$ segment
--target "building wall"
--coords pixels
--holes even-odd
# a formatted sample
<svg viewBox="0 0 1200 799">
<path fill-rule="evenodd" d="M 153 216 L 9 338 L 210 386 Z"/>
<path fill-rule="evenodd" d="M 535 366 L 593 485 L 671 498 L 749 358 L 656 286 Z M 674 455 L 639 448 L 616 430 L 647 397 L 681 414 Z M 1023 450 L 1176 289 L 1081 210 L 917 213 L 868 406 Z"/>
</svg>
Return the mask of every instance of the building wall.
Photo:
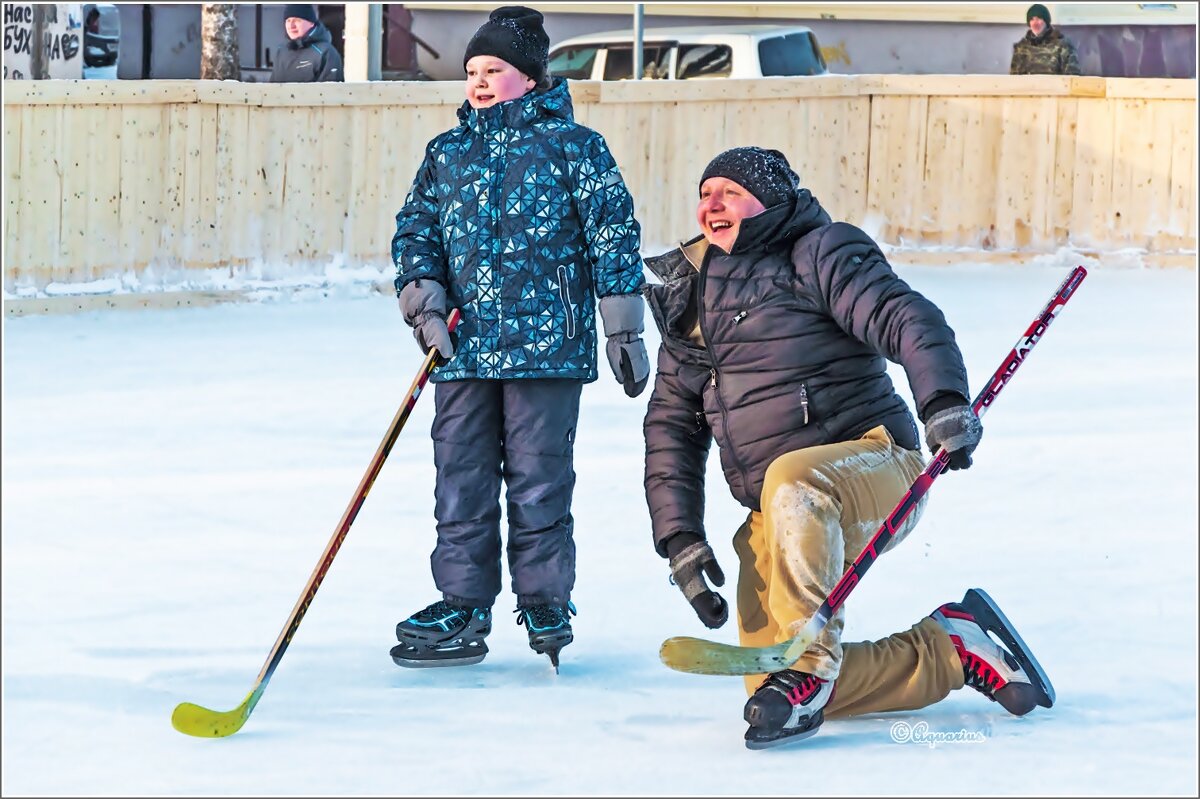
<svg viewBox="0 0 1200 799">
<path fill-rule="evenodd" d="M 732 24 L 805 24 L 816 32 L 831 72 L 850 74 L 1007 74 L 1014 44 L 1027 31 L 1019 11 L 1013 23 L 810 18 L 775 16 L 753 17 L 721 16 L 645 15 L 645 28 Z M 1196 29 L 1194 25 L 1104 25 L 1093 23 L 1064 24 L 1061 29 L 1078 47 L 1083 74 L 1107 77 L 1196 77 Z M 435 80 L 457 80 L 463 77 L 461 56 L 472 34 L 487 18 L 487 10 L 431 8 L 411 4 L 414 31 L 441 53 L 439 60 L 422 50 L 417 51 L 420 68 Z M 574 36 L 609 30 L 632 29 L 632 14 L 620 13 L 547 12 L 545 26 L 552 44 Z"/>
</svg>

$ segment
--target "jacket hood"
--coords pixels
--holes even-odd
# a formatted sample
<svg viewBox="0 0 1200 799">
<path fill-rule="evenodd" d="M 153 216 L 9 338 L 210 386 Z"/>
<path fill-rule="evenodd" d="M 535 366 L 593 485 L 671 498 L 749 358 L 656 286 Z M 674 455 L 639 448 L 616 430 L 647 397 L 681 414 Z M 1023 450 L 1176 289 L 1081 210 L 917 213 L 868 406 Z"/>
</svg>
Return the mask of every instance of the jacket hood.
<svg viewBox="0 0 1200 799">
<path fill-rule="evenodd" d="M 467 100 L 459 108 L 457 114 L 461 124 L 474 130 L 487 130 L 498 126 L 517 127 L 528 124 L 540 118 L 556 118 L 573 123 L 573 106 L 566 78 L 553 77 L 550 88 L 544 90 L 534 89 L 522 96 L 483 109 L 474 109 Z"/>
<path fill-rule="evenodd" d="M 297 50 L 304 48 L 312 44 L 331 43 L 332 39 L 331 33 L 323 23 L 318 22 L 308 33 L 298 39 L 292 39 L 287 42 L 290 49 Z"/>
<path fill-rule="evenodd" d="M 817 228 L 830 224 L 831 218 L 808 189 L 800 189 L 795 197 L 765 210 L 760 214 L 743 220 L 730 254 L 737 254 L 757 250 L 766 250 L 789 245 L 798 238 Z"/>
</svg>

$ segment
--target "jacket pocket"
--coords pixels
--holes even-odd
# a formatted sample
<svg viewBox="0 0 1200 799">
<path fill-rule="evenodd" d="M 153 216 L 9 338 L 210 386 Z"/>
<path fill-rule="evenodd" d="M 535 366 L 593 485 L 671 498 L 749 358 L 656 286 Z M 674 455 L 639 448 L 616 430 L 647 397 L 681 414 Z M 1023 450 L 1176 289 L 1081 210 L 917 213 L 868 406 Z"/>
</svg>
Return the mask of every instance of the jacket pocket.
<svg viewBox="0 0 1200 799">
<path fill-rule="evenodd" d="M 563 305 L 566 322 L 566 334 L 568 339 L 574 339 L 576 334 L 576 325 L 574 305 L 571 299 L 568 282 L 568 271 L 565 266 L 561 265 L 556 268 L 559 280 L 559 289 L 560 299 Z"/>
</svg>

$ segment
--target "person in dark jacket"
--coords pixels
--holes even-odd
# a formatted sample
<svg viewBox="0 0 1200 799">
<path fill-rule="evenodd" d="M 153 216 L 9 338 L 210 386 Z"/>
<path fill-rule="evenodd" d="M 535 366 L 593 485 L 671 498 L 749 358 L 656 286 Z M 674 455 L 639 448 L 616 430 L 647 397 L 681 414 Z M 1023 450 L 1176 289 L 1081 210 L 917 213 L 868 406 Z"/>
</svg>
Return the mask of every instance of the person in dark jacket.
<svg viewBox="0 0 1200 799">
<path fill-rule="evenodd" d="M 547 76 L 548 41 L 539 11 L 516 6 L 497 8 L 469 42 L 464 57 L 467 102 L 458 110 L 460 125 L 432 139 L 397 223 L 392 249 L 400 306 L 423 351 L 435 348 L 446 360 L 435 373 L 434 453 L 436 466 L 435 509 L 438 538 L 431 558 L 434 580 L 443 597 L 399 624 L 393 658 L 402 667 L 477 663 L 488 652 L 482 638 L 491 630 L 491 608 L 501 588 L 500 485 L 507 484 L 508 563 L 519 616 L 534 652 L 548 654 L 557 668 L 558 651 L 573 640 L 570 596 L 576 575 L 571 502 L 574 483 L 573 449 L 582 385 L 596 379 L 596 297 L 607 340 L 606 354 L 614 375 L 630 397 L 639 395 L 649 379 L 650 365 L 642 338 L 644 305 L 640 231 L 630 195 L 606 143 L 598 133 L 575 122 L 566 80 Z M 463 314 L 454 338 L 449 334 L 446 319 L 452 307 Z"/>
<path fill-rule="evenodd" d="M 288 42 L 276 49 L 270 82 L 311 82 L 344 81 L 342 57 L 333 46 L 330 31 L 319 20 L 315 6 L 308 4 L 287 4 L 285 11 L 285 30 L 289 38 Z"/>
<path fill-rule="evenodd" d="M 952 330 L 937 307 L 895 275 L 874 241 L 855 225 L 832 221 L 777 150 L 743 146 L 719 154 L 701 174 L 697 220 L 703 234 L 665 255 L 647 259 L 647 266 L 663 281 L 644 290 L 662 338 L 654 387 L 644 422 L 646 444 L 645 485 L 656 551 L 670 560 L 671 575 L 706 627 L 724 625 L 728 605 L 708 584 L 722 585 L 725 579 L 703 532 L 704 476 L 709 445 L 716 440 L 726 482 L 750 514 L 733 539 L 741 564 L 737 593 L 738 632 L 744 646 L 770 646 L 788 640 L 802 629 L 925 466 L 916 425 L 885 370 L 887 359 L 904 366 L 931 451 L 946 446 L 952 470 L 969 468 L 983 428 L 968 402 L 967 374 Z M 924 707 L 968 682 L 1018 715 L 1030 711 L 1038 696 L 1027 674 L 982 629 L 960 603 L 947 603 L 906 632 L 875 643 L 841 644 L 845 608 L 841 607 L 810 649 L 789 670 L 747 677 L 746 746 L 759 749 L 816 733 L 824 717 Z M 891 544 L 902 542 L 922 513 L 924 500 L 896 533 Z"/>
<path fill-rule="evenodd" d="M 1025 35 L 1013 45 L 1013 52 L 1009 74 L 1081 75 L 1075 45 L 1059 31 L 1051 26 L 1051 14 L 1045 5 L 1035 4 L 1029 7 L 1026 16 L 1028 29 Z"/>
</svg>

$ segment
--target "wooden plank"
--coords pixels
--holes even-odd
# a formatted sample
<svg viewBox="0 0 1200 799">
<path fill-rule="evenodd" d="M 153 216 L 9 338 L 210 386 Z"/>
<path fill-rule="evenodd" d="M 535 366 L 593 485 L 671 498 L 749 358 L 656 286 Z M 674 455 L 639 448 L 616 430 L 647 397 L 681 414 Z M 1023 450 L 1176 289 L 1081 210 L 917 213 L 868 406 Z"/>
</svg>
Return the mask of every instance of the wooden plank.
<svg viewBox="0 0 1200 799">
<path fill-rule="evenodd" d="M 22 128 L 30 133 L 22 138 L 21 164 L 23 205 L 22 216 L 29 221 L 26 227 L 26 248 L 22 255 L 26 268 L 36 272 L 38 286 L 55 279 L 54 270 L 57 264 L 59 225 L 59 212 L 61 197 L 56 143 L 60 108 L 45 106 L 30 106 Z"/>
<path fill-rule="evenodd" d="M 1073 98 L 1060 98 L 1056 105 L 1056 120 L 1053 144 L 1053 170 L 1050 202 L 1047 210 L 1049 217 L 1047 221 L 1048 234 L 1052 241 L 1057 243 L 1069 241 L 1071 236 L 1071 205 L 1074 192 L 1075 162 L 1075 151 L 1078 137 L 1077 124 L 1079 99 Z"/>
<path fill-rule="evenodd" d="M 215 219 L 217 239 L 220 246 L 220 262 L 237 265 L 248 256 L 245 229 L 248 206 L 246 199 L 247 164 L 249 108 L 237 105 L 223 105 L 216 108 L 215 174 L 216 178 Z"/>
<path fill-rule="evenodd" d="M 24 231 L 22 225 L 22 190 L 23 186 L 21 165 L 22 139 L 22 123 L 25 115 L 22 109 L 16 106 L 7 109 L 3 116 L 4 133 L 3 152 L 5 216 L 4 247 L 5 289 L 11 292 L 15 287 L 18 265 L 22 264 L 19 247 Z"/>
<path fill-rule="evenodd" d="M 287 254 L 290 234 L 284 221 L 285 179 L 289 150 L 288 133 L 292 122 L 290 109 L 281 107 L 255 109 L 259 123 L 257 131 L 264 143 L 259 170 L 262 180 L 260 188 L 261 202 L 258 210 L 261 216 L 262 236 L 259 256 L 266 264 L 275 264 L 283 261 Z"/>
<path fill-rule="evenodd" d="M 1126 78 L 1106 78 L 1106 96 L 1110 98 L 1125 99 L 1197 100 L 1197 81 L 1192 79 Z"/>
<path fill-rule="evenodd" d="M 192 103 L 197 101 L 197 93 L 193 81 L 174 81 L 164 80 L 142 81 L 114 80 L 56 80 L 42 81 L 7 81 L 3 84 L 5 105 L 109 105 L 179 103 Z"/>
<path fill-rule="evenodd" d="M 933 96 L 946 95 L 969 96 L 1045 96 L 1066 95 L 1103 96 L 1106 88 L 1103 78 L 1044 75 L 935 75 L 903 74 L 865 74 L 858 76 L 860 92 L 878 95 L 912 95 Z"/>
<path fill-rule="evenodd" d="M 163 207 L 166 202 L 167 178 L 163 165 L 167 163 L 170 115 L 167 106 L 151 106 L 136 103 L 121 107 L 121 135 L 120 232 L 119 245 L 125 265 L 137 271 L 143 270 L 157 259 L 164 218 Z"/>
<path fill-rule="evenodd" d="M 88 199 L 90 191 L 88 161 L 94 152 L 91 148 L 98 144 L 89 135 L 87 114 L 91 107 L 69 105 L 61 107 L 60 128 L 62 162 L 61 166 L 62 184 L 60 205 L 58 210 L 61 224 L 59 250 L 64 270 L 62 276 L 65 282 L 84 282 L 91 279 L 89 264 L 90 239 L 88 221 Z"/>
<path fill-rule="evenodd" d="M 200 131 L 198 147 L 194 154 L 196 170 L 198 209 L 197 215 L 192 221 L 196 229 L 195 250 L 196 267 L 211 268 L 218 265 L 222 259 L 220 253 L 222 249 L 217 228 L 217 167 L 216 146 L 218 125 L 217 120 L 218 107 L 214 105 L 201 105 L 196 108 L 197 125 Z"/>
<path fill-rule="evenodd" d="M 600 83 L 600 103 L 653 103 L 676 102 L 684 103 L 775 99 L 824 96 L 855 96 L 861 93 L 862 75 L 824 75 L 799 78 L 736 79 L 675 81 L 669 80 L 605 81 Z"/>
<path fill-rule="evenodd" d="M 163 222 L 160 235 L 159 258 L 164 267 L 178 266 L 186 257 L 186 239 L 187 229 L 185 209 L 188 133 L 188 105 L 169 105 L 166 112 L 167 131 L 166 151 L 164 161 L 164 185 Z"/>
</svg>

